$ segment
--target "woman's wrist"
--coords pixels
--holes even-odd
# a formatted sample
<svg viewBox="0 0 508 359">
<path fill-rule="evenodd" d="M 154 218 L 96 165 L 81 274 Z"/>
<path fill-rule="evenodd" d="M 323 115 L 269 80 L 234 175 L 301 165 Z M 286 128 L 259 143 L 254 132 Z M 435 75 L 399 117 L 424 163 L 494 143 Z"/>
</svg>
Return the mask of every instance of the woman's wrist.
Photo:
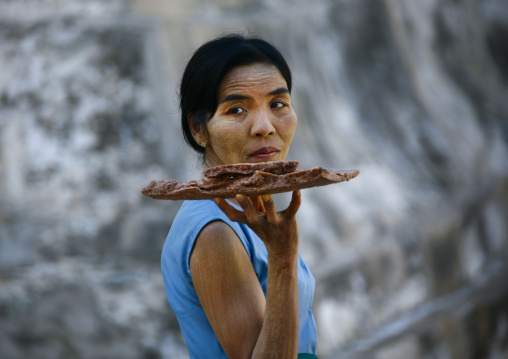
<svg viewBox="0 0 508 359">
<path fill-rule="evenodd" d="M 298 259 L 298 250 L 289 252 L 282 253 L 278 253 L 270 252 L 268 254 L 268 268 L 272 267 L 278 271 L 281 271 L 287 269 L 293 269 L 297 267 Z"/>
</svg>

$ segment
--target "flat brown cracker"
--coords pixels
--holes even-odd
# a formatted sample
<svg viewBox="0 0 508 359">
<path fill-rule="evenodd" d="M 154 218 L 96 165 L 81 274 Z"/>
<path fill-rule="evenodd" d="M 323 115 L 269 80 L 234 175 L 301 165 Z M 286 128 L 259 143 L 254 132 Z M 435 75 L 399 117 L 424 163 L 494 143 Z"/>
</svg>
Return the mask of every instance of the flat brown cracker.
<svg viewBox="0 0 508 359">
<path fill-rule="evenodd" d="M 252 164 L 246 163 L 213 167 L 205 170 L 203 179 L 186 182 L 180 182 L 176 180 L 153 181 L 141 191 L 144 195 L 154 199 L 185 200 L 192 199 L 196 200 L 207 199 L 212 199 L 216 197 L 232 198 L 237 194 L 243 194 L 247 196 L 255 196 L 268 193 L 272 194 L 286 192 L 347 181 L 359 175 L 359 170 L 355 169 L 349 170 L 339 170 L 317 167 L 307 170 L 296 170 L 298 161 L 275 161 Z"/>
</svg>

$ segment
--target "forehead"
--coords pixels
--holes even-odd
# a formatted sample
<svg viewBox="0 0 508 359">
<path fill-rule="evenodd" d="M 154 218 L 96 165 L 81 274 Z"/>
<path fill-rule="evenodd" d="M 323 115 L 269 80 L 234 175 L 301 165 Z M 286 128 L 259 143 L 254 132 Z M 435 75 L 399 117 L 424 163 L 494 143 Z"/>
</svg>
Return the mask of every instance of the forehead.
<svg viewBox="0 0 508 359">
<path fill-rule="evenodd" d="M 219 97 L 221 97 L 227 93 L 235 92 L 237 91 L 241 92 L 249 90 L 271 91 L 278 88 L 287 88 L 287 84 L 284 78 L 281 74 L 276 66 L 269 64 L 257 63 L 257 64 L 241 66 L 236 67 L 226 74 L 219 87 Z"/>
</svg>

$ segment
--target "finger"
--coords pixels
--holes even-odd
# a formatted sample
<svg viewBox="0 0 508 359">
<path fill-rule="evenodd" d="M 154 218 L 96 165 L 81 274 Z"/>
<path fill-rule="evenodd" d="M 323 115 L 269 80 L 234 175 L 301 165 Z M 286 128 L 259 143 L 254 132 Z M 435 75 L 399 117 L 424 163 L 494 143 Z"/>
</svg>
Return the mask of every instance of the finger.
<svg viewBox="0 0 508 359">
<path fill-rule="evenodd" d="M 258 212 L 264 212 L 265 210 L 265 206 L 264 208 L 263 202 L 261 198 L 261 196 L 253 196 L 255 197 L 250 197 L 251 201 L 253 202 L 254 206 Z"/>
<path fill-rule="evenodd" d="M 270 194 L 265 194 L 263 195 L 262 196 L 263 204 L 264 204 L 267 221 L 270 223 L 275 223 L 277 218 L 277 214 L 273 200 Z"/>
<path fill-rule="evenodd" d="M 292 199 L 287 209 L 282 212 L 283 215 L 289 217 L 294 217 L 296 214 L 300 206 L 301 202 L 301 194 L 300 190 L 295 190 L 292 195 Z"/>
<path fill-rule="evenodd" d="M 240 194 L 237 194 L 235 198 L 236 198 L 238 202 L 244 211 L 244 214 L 246 218 L 249 223 L 254 223 L 256 222 L 258 218 L 258 214 L 255 208 L 254 209 L 254 205 L 250 199 L 244 195 Z"/>
<path fill-rule="evenodd" d="M 242 223 L 246 223 L 246 218 L 244 212 L 238 210 L 232 206 L 223 198 L 217 197 L 218 198 L 214 198 L 214 201 L 217 205 L 226 215 L 229 219 L 233 221 Z"/>
</svg>

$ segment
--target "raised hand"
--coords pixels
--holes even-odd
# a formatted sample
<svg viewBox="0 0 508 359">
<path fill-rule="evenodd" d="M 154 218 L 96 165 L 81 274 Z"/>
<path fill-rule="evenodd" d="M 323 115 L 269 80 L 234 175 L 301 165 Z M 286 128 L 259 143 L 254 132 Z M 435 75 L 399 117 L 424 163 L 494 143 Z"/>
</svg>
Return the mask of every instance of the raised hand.
<svg viewBox="0 0 508 359">
<path fill-rule="evenodd" d="M 300 206 L 301 200 L 301 195 L 299 190 L 293 192 L 292 199 L 287 209 L 283 211 L 277 212 L 271 195 L 267 194 L 250 198 L 244 195 L 239 194 L 235 197 L 243 211 L 239 211 L 232 206 L 223 198 L 215 198 L 214 201 L 230 220 L 248 225 L 260 238 L 265 244 L 269 254 L 278 256 L 293 255 L 298 252 L 298 233 L 297 224 L 295 216 Z"/>
</svg>

